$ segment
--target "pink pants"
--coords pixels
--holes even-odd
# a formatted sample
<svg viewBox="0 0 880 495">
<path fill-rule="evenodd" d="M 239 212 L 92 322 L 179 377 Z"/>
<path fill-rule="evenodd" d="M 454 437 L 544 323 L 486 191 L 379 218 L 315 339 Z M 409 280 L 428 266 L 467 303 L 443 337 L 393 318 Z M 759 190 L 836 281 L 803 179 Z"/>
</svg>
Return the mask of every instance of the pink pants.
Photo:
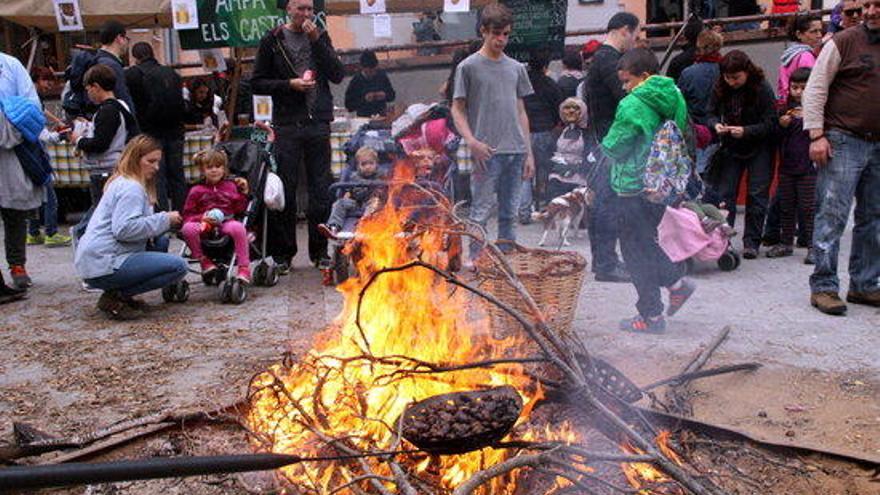
<svg viewBox="0 0 880 495">
<path fill-rule="evenodd" d="M 230 236 L 233 241 L 238 266 L 246 267 L 250 265 L 248 239 L 246 230 L 241 222 L 234 220 L 227 220 L 219 227 L 222 234 Z M 201 222 L 186 222 L 182 228 L 182 235 L 194 258 L 201 259 L 203 255 L 202 249 L 200 244 L 201 232 Z"/>
</svg>

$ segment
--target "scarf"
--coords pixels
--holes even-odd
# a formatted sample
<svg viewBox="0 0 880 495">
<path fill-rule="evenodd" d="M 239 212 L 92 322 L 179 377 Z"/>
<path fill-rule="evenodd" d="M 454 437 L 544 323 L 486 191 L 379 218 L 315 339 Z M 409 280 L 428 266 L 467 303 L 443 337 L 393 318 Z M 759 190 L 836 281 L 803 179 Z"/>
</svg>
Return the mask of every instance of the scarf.
<svg viewBox="0 0 880 495">
<path fill-rule="evenodd" d="M 808 45 L 801 43 L 794 43 L 785 50 L 781 57 L 781 63 L 783 67 L 787 67 L 796 57 L 805 52 L 812 51 L 812 48 Z"/>
<path fill-rule="evenodd" d="M 721 62 L 722 58 L 721 53 L 717 52 L 701 55 L 697 55 L 695 59 L 695 63 L 715 63 L 717 64 Z"/>
</svg>

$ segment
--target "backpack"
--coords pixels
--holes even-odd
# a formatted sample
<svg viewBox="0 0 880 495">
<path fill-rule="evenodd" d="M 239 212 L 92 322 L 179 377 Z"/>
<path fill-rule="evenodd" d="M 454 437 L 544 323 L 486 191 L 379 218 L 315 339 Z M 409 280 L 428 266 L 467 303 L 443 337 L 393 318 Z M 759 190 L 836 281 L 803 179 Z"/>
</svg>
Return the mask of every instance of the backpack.
<svg viewBox="0 0 880 495">
<path fill-rule="evenodd" d="M 178 74 L 170 67 L 160 65 L 153 67 L 145 68 L 141 66 L 137 66 L 143 75 L 142 82 L 146 103 L 145 108 L 137 108 L 138 114 L 142 121 L 142 125 L 146 124 L 147 128 L 169 128 L 179 124 L 184 120 L 185 104 L 182 92 L 182 83 Z"/>
<path fill-rule="evenodd" d="M 674 205 L 688 196 L 688 186 L 695 169 L 694 160 L 689 150 L 688 139 L 673 120 L 668 120 L 663 123 L 655 134 L 648 156 L 643 177 L 643 194 L 646 199 L 654 203 L 668 205 Z"/>
<path fill-rule="evenodd" d="M 70 118 L 81 117 L 89 117 L 96 111 L 97 106 L 90 101 L 87 95 L 83 82 L 84 76 L 87 70 L 98 63 L 102 57 L 98 51 L 94 50 L 82 50 L 74 56 L 71 62 L 65 70 L 64 75 L 64 79 L 69 85 L 69 89 L 62 97 L 62 107 Z"/>
</svg>

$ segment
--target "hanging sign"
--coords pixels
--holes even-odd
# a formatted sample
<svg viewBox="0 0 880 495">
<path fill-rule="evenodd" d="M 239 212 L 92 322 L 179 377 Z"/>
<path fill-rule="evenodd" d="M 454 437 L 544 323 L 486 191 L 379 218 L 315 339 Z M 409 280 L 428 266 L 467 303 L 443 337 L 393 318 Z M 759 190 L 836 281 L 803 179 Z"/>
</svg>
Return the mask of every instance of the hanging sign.
<svg viewBox="0 0 880 495">
<path fill-rule="evenodd" d="M 182 48 L 187 50 L 229 47 L 256 47 L 267 31 L 287 22 L 287 13 L 277 7 L 275 0 L 196 0 L 198 8 L 198 28 L 178 31 Z M 316 15 L 314 21 L 320 26 L 325 26 L 324 0 L 314 1 Z"/>
</svg>

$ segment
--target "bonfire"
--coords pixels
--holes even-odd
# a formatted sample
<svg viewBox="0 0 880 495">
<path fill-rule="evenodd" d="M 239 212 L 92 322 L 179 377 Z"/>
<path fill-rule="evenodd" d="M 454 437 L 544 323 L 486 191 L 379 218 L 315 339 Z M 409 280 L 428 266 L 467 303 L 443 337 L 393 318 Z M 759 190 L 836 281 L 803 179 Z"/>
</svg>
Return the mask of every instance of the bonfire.
<svg viewBox="0 0 880 495">
<path fill-rule="evenodd" d="M 275 365 L 252 379 L 246 421 L 258 451 L 312 457 L 368 455 L 331 462 L 295 464 L 278 471 L 288 493 L 345 494 L 370 493 L 470 493 L 503 494 L 576 492 L 593 470 L 589 463 L 606 460 L 637 460 L 621 465 L 634 487 L 641 488 L 655 481 L 665 483 L 671 479 L 653 466 L 656 458 L 645 454 L 647 446 L 629 447 L 617 456 L 593 455 L 582 445 L 582 430 L 563 416 L 533 421 L 536 406 L 545 398 L 545 388 L 529 365 L 532 361 L 554 362 L 546 357 L 530 359 L 540 349 L 562 351 L 549 335 L 538 310 L 531 324 L 524 315 L 514 314 L 527 331 L 494 332 L 483 302 L 474 297 L 478 292 L 449 273 L 450 249 L 467 231 L 444 196 L 416 184 L 407 166 L 398 166 L 383 205 L 361 220 L 354 240 L 347 248 L 358 274 L 337 287 L 346 300 L 340 316 L 316 338 L 310 353 Z M 513 416 L 512 426 L 492 423 L 509 411 L 491 399 L 493 391 L 513 390 L 520 407 Z M 406 432 L 420 432 L 446 449 L 427 448 Z M 418 405 L 437 421 L 411 419 L 408 409 Z M 569 351 L 558 364 L 571 368 Z M 546 465 L 539 477 L 531 467 Z M 538 454 L 526 455 L 528 448 L 541 450 Z"/>
</svg>

